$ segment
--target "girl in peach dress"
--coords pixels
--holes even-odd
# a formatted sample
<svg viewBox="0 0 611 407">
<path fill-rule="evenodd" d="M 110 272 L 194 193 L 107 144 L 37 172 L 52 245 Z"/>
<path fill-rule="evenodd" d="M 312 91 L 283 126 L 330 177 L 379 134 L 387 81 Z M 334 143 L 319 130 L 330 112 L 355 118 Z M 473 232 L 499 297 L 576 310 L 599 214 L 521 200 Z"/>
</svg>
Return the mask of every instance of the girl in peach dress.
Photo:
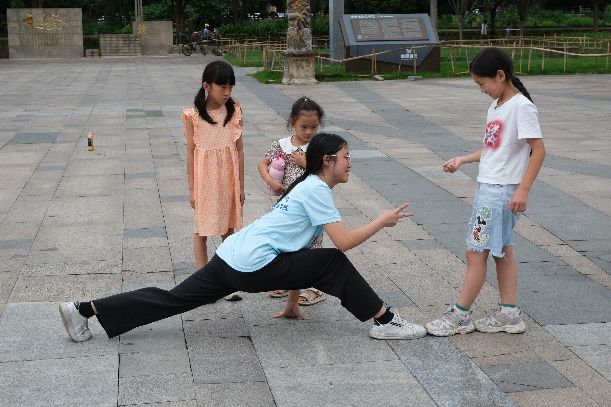
<svg viewBox="0 0 611 407">
<path fill-rule="evenodd" d="M 202 77 L 202 86 L 194 99 L 194 108 L 183 108 L 182 119 L 187 145 L 187 170 L 190 204 L 194 211 L 195 228 L 194 239 L 194 252 L 196 265 L 199 270 L 208 262 L 207 245 L 207 236 L 220 236 L 223 240 L 243 225 L 242 208 L 244 202 L 244 158 L 242 136 L 242 116 L 239 104 L 230 97 L 235 83 L 235 77 L 232 67 L 224 61 L 214 61 L 205 67 Z M 242 299 L 235 294 L 225 298 L 231 300 Z"/>
</svg>

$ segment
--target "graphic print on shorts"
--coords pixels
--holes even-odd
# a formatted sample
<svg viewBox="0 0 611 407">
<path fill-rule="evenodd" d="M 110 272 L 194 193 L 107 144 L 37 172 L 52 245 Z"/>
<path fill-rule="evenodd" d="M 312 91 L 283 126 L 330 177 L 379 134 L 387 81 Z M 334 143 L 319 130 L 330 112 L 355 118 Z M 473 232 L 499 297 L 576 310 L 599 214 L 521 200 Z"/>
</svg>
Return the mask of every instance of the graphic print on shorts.
<svg viewBox="0 0 611 407">
<path fill-rule="evenodd" d="M 477 210 L 476 214 L 476 218 L 472 228 L 470 236 L 470 240 L 473 245 L 480 246 L 485 246 L 489 238 L 488 234 L 484 233 L 487 223 L 492 217 L 492 210 L 487 207 L 482 207 Z"/>
<path fill-rule="evenodd" d="M 501 144 L 504 125 L 502 121 L 498 119 L 488 122 L 485 129 L 485 136 L 483 142 L 486 147 L 496 150 Z"/>
</svg>

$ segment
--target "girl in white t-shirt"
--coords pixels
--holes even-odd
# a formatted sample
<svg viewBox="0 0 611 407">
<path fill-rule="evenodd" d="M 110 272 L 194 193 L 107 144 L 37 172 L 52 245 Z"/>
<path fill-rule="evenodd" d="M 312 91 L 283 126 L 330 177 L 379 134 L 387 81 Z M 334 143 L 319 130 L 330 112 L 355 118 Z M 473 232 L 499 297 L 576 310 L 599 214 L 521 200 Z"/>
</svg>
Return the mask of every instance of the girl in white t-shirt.
<svg viewBox="0 0 611 407">
<path fill-rule="evenodd" d="M 505 52 L 497 48 L 486 48 L 476 55 L 470 65 L 471 76 L 482 92 L 494 99 L 488 110 L 486 127 L 484 132 L 483 147 L 470 154 L 453 158 L 443 163 L 442 169 L 447 172 L 455 172 L 463 163 L 480 162 L 475 198 L 466 241 L 467 270 L 457 301 L 437 319 L 425 325 L 428 332 L 437 336 L 447 336 L 475 331 L 492 332 L 524 333 L 526 327 L 516 302 L 517 290 L 517 269 L 512 247 L 512 233 L 519 216 L 527 207 L 528 193 L 534 182 L 542 165 L 546 153 L 538 121 L 537 110 L 528 92 L 520 80 L 513 75 L 513 62 Z M 470 309 L 485 281 L 489 253 L 493 256 L 496 266 L 500 297 L 499 308 L 486 317 L 472 322 Z"/>
<path fill-rule="evenodd" d="M 316 102 L 309 98 L 304 96 L 293 103 L 287 125 L 289 129 L 293 128 L 293 135 L 273 142 L 270 148 L 259 163 L 258 168 L 262 179 L 273 193 L 280 195 L 299 177 L 305 172 L 306 162 L 305 155 L 310 141 L 317 132 L 324 118 L 324 111 Z M 313 305 L 326 299 L 325 293 L 311 286 L 299 294 L 299 304 L 303 306 Z M 282 181 L 275 180 L 269 173 L 269 166 L 276 157 L 283 157 L 285 161 L 284 175 Z M 286 290 L 274 290 L 269 293 L 272 298 L 282 298 L 290 293 Z M 311 248 L 322 248 L 322 236 L 311 244 Z"/>
</svg>

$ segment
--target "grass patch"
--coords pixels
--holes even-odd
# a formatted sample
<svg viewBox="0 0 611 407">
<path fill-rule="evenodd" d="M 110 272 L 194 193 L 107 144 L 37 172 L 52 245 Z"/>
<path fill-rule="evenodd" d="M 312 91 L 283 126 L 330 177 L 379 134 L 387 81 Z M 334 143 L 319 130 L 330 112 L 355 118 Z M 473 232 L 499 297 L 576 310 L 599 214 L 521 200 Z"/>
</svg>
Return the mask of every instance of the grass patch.
<svg viewBox="0 0 611 407">
<path fill-rule="evenodd" d="M 263 50 L 246 50 L 242 55 L 238 56 L 234 56 L 230 54 L 224 54 L 226 61 L 235 66 L 242 67 L 263 67 Z"/>
<path fill-rule="evenodd" d="M 276 71 L 263 70 L 258 72 L 251 74 L 250 75 L 262 83 L 280 83 L 282 79 L 283 73 L 284 72 Z"/>
<path fill-rule="evenodd" d="M 611 66 L 606 64 L 606 57 L 568 57 L 565 66 L 564 57 L 558 54 L 548 53 L 544 54 L 536 50 L 532 52 L 529 65 L 529 50 L 517 50 L 505 49 L 509 54 L 513 54 L 514 66 L 514 72 L 520 75 L 550 75 L 573 74 L 611 74 Z M 427 78 L 446 78 L 468 76 L 468 63 L 481 48 L 473 48 L 456 49 L 442 48 L 441 53 L 440 72 L 434 72 L 417 70 L 415 73 L 411 67 L 403 66 L 398 71 L 379 74 L 385 79 L 390 80 L 404 79 L 415 75 Z M 367 80 L 372 78 L 371 72 L 361 73 L 346 72 L 345 65 L 321 65 L 317 64 L 315 74 L 317 80 L 321 82 L 350 81 Z M 239 58 L 225 55 L 229 62 L 238 66 L 262 66 L 262 51 L 248 51 Z M 263 70 L 251 75 L 261 83 L 280 83 L 282 79 L 282 72 Z"/>
</svg>

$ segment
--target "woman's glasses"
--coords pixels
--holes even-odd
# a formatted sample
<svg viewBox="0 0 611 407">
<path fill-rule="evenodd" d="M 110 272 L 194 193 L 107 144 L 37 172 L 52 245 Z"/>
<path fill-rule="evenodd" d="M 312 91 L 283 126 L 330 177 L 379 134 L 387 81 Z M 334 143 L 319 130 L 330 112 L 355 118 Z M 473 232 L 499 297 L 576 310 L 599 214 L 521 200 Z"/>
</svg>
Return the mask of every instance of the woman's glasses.
<svg viewBox="0 0 611 407">
<path fill-rule="evenodd" d="M 343 157 L 347 159 L 349 162 L 351 159 L 351 158 L 350 154 L 344 155 L 345 156 L 340 156 L 336 154 L 332 154 L 334 155 L 328 155 L 331 157 Z"/>
</svg>

